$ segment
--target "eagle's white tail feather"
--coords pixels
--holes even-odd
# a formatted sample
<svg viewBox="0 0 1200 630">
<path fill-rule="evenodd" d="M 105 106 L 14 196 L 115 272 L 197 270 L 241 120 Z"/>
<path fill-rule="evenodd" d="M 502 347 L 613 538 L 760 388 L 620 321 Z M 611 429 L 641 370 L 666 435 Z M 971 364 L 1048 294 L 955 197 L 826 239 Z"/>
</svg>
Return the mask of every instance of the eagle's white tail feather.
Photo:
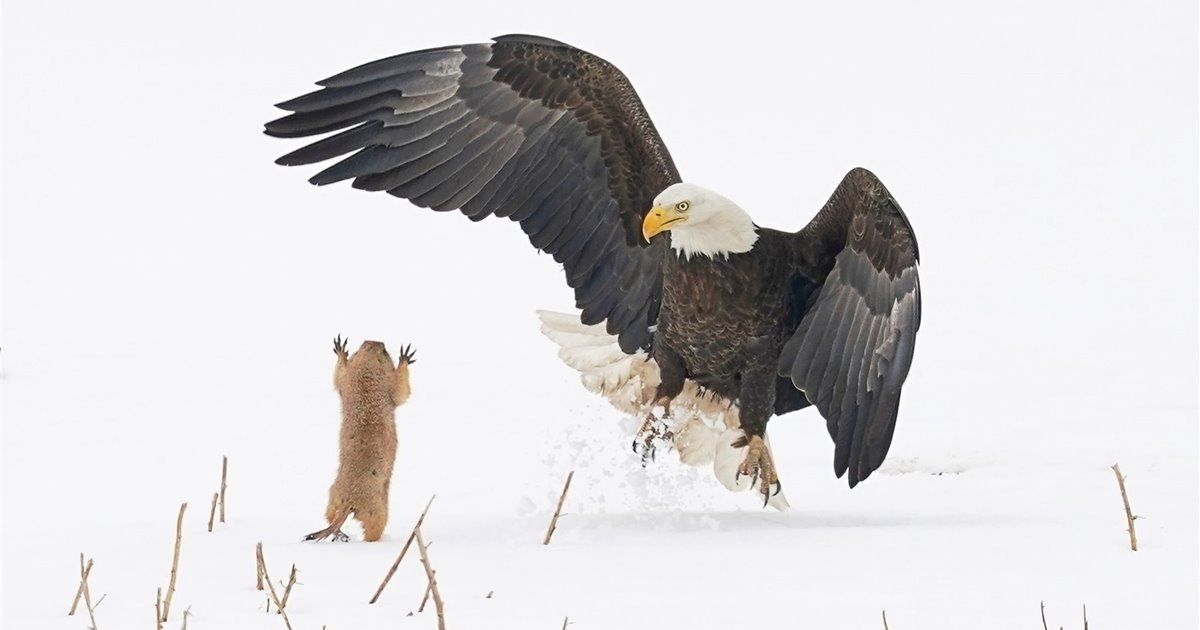
<svg viewBox="0 0 1200 630">
<path fill-rule="evenodd" d="M 606 334 L 597 334 L 589 332 L 566 331 L 543 325 L 543 332 L 561 346 L 566 347 L 599 346 L 606 346 L 610 345 L 610 340 Z"/>
<path fill-rule="evenodd" d="M 742 491 L 748 489 L 751 484 L 751 478 L 738 478 L 737 471 L 744 459 L 746 447 L 734 447 L 733 444 L 738 440 L 744 437 L 744 432 L 740 429 L 726 429 L 714 441 L 715 453 L 713 463 L 714 473 L 718 480 L 728 489 L 732 491 Z"/>
<path fill-rule="evenodd" d="M 591 370 L 602 366 L 623 369 L 626 374 L 622 381 L 628 379 L 630 370 L 629 366 L 630 362 L 625 360 L 633 357 L 622 352 L 619 347 L 591 345 L 583 345 L 572 347 L 563 346 L 559 352 L 559 357 L 570 366 L 581 371 Z"/>
<path fill-rule="evenodd" d="M 720 434 L 697 416 L 692 416 L 676 428 L 673 443 L 676 450 L 679 454 L 681 462 L 689 465 L 698 466 L 705 465 L 713 462 L 717 448 L 717 440 Z"/>
<path fill-rule="evenodd" d="M 587 333 L 591 334 L 595 331 L 599 331 L 603 335 L 608 335 L 601 324 L 589 325 L 584 325 L 576 315 L 545 310 L 538 310 L 537 313 L 544 326 L 542 327 L 564 332 Z"/>
<path fill-rule="evenodd" d="M 603 325 L 583 325 L 575 315 L 538 310 L 542 332 L 560 347 L 558 355 L 566 364 L 580 372 L 583 384 L 588 390 L 602 395 L 620 411 L 636 415 L 647 413 L 661 379 L 657 363 L 643 351 L 630 355 L 622 351 L 615 336 L 607 333 Z M 744 457 L 744 448 L 733 448 L 732 443 L 742 436 L 737 408 L 726 400 L 706 394 L 693 381 L 687 381 L 683 391 L 671 403 L 672 413 L 676 420 L 674 446 L 683 463 L 691 465 L 713 464 L 716 477 L 730 490 L 744 490 L 750 487 L 750 479 L 735 480 L 737 469 Z M 781 492 L 767 503 L 781 511 L 789 507 Z"/>
<path fill-rule="evenodd" d="M 542 322 L 542 332 L 560 346 L 559 357 L 567 364 L 581 373 L 581 379 L 586 389 L 604 396 L 617 408 L 628 413 L 640 413 L 652 398 L 659 381 L 657 364 L 642 351 L 630 356 L 621 350 L 615 336 L 608 334 L 602 325 L 583 325 L 576 316 L 540 310 L 538 314 Z"/>
</svg>

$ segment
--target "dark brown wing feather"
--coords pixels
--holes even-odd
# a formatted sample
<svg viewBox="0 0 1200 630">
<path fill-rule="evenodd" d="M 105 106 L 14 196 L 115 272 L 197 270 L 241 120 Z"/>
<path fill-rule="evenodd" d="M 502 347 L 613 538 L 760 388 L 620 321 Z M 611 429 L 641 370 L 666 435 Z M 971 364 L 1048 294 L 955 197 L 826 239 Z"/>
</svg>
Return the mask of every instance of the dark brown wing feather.
<svg viewBox="0 0 1200 630">
<path fill-rule="evenodd" d="M 781 354 L 778 372 L 792 381 L 820 411 L 835 442 L 835 472 L 840 478 L 848 469 L 850 487 L 869 476 L 884 460 L 892 439 L 902 387 L 912 361 L 915 337 L 920 325 L 921 307 L 918 272 L 919 253 L 915 235 L 900 207 L 879 180 L 871 172 L 856 168 L 846 176 L 824 208 L 794 239 L 794 253 L 802 274 L 822 285 Z"/>
<path fill-rule="evenodd" d="M 549 253 L 562 265 L 586 324 L 605 322 L 627 353 L 649 346 L 661 299 L 663 238 L 646 247 L 640 236 L 641 219 L 658 193 L 680 179 L 676 168 L 632 86 L 620 71 L 600 58 L 560 42 L 532 36 L 512 35 L 495 38 L 494 43 L 456 46 L 407 53 L 359 66 L 317 83 L 324 88 L 277 105 L 294 113 L 266 124 L 266 134 L 279 137 L 303 137 L 343 130 L 279 158 L 279 165 L 300 165 L 341 158 L 309 180 L 318 186 L 353 178 L 354 188 L 384 191 L 438 211 L 458 209 L 474 221 L 493 215 L 517 221 L 534 246 Z"/>
</svg>

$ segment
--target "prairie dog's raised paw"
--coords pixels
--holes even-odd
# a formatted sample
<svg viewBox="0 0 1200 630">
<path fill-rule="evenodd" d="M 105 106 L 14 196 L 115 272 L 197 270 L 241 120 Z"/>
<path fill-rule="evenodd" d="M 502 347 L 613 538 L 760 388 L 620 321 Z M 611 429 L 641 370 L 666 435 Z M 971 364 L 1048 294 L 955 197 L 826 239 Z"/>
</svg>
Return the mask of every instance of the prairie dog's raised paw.
<svg viewBox="0 0 1200 630">
<path fill-rule="evenodd" d="M 415 351 L 410 344 L 407 345 L 400 348 L 399 355 L 399 363 L 406 363 L 410 365 L 415 364 Z"/>
<path fill-rule="evenodd" d="M 344 360 L 347 356 L 347 347 L 349 339 L 343 339 L 340 334 L 335 337 L 334 344 L 334 353 Z"/>
</svg>

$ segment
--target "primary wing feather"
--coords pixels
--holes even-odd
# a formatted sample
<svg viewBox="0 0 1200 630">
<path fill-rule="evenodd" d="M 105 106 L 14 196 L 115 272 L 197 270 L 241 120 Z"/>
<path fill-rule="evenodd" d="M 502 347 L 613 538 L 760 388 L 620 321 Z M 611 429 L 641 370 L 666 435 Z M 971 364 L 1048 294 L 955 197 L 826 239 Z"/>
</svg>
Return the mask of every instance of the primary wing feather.
<svg viewBox="0 0 1200 630">
<path fill-rule="evenodd" d="M 266 134 L 279 137 L 305 137 L 339 131 L 277 159 L 281 165 L 300 165 L 341 158 L 311 178 L 312 184 L 323 185 L 350 179 L 356 188 L 386 192 L 436 210 L 459 210 L 474 221 L 493 215 L 517 220 L 533 245 L 560 262 L 587 324 L 605 321 L 626 353 L 649 347 L 661 297 L 663 237 L 648 246 L 640 239 L 640 224 L 655 195 L 680 179 L 676 168 L 632 86 L 618 69 L 596 56 L 554 40 L 511 34 L 488 43 L 446 47 L 403 54 L 359 66 L 316 83 L 323 88 L 277 105 L 293 113 L 266 124 Z"/>
<path fill-rule="evenodd" d="M 912 227 L 894 199 L 874 175 L 863 169 L 854 169 L 844 179 L 823 209 L 793 240 L 795 258 L 802 274 L 820 284 L 819 292 L 780 354 L 779 373 L 792 381 L 820 411 L 835 443 L 834 469 L 839 478 L 848 471 L 851 488 L 880 466 L 889 448 L 895 426 L 901 391 L 912 361 L 915 337 L 920 325 L 919 253 Z"/>
</svg>

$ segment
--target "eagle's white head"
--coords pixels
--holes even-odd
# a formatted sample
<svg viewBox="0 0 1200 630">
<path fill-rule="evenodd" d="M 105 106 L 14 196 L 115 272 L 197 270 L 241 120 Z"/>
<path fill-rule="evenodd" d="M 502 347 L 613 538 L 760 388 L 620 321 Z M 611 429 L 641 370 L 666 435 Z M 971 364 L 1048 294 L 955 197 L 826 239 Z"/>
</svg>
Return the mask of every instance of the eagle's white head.
<svg viewBox="0 0 1200 630">
<path fill-rule="evenodd" d="M 643 220 L 643 235 L 648 242 L 652 236 L 670 229 L 672 248 L 686 258 L 698 255 L 716 258 L 749 251 L 758 239 L 757 228 L 747 213 L 731 201 L 716 193 L 693 184 L 677 183 L 667 188 L 655 198 L 653 207 Z"/>
</svg>

